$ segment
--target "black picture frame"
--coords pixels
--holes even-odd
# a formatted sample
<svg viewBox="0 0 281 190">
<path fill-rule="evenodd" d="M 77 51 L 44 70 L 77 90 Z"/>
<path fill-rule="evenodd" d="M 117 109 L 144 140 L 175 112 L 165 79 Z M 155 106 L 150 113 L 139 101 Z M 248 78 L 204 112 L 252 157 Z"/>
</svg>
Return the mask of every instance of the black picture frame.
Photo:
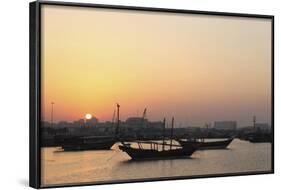
<svg viewBox="0 0 281 190">
<path fill-rule="evenodd" d="M 192 10 L 174 9 L 162 8 L 142 7 L 111 5 L 97 4 L 65 2 L 43 1 L 30 2 L 29 8 L 30 20 L 29 30 L 30 30 L 29 36 L 30 60 L 30 83 L 30 93 L 30 108 L 29 112 L 30 117 L 29 138 L 29 183 L 31 187 L 36 188 L 64 187 L 71 186 L 95 185 L 104 184 L 129 183 L 136 182 L 171 180 L 189 179 L 200 178 L 222 177 L 231 176 L 253 175 L 262 174 L 270 174 L 274 173 L 274 15 L 269 15 L 249 14 L 239 13 L 217 12 Z M 255 18 L 267 19 L 271 21 L 271 76 L 271 122 L 272 130 L 271 169 L 272 170 L 259 172 L 244 172 L 234 173 L 203 175 L 172 177 L 166 177 L 132 180 L 116 180 L 104 182 L 96 182 L 73 184 L 59 185 L 44 187 L 41 186 L 41 171 L 40 138 L 40 127 L 41 91 L 41 65 L 40 61 L 41 57 L 40 53 L 41 49 L 41 7 L 44 5 L 70 6 L 77 7 L 86 7 L 112 9 L 124 10 L 147 11 L 155 12 L 176 13 L 186 14 L 207 15 L 211 15 L 232 17 Z"/>
</svg>

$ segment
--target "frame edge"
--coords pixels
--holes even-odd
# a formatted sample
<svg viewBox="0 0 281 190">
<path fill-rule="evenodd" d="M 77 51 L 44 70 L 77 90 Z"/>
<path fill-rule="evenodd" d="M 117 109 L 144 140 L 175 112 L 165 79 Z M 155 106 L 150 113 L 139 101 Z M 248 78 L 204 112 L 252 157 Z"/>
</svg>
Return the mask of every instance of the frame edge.
<svg viewBox="0 0 281 190">
<path fill-rule="evenodd" d="M 205 11 L 178 9 L 143 7 L 119 5 L 84 3 L 79 3 L 63 1 L 62 2 L 56 1 L 35 1 L 30 3 L 29 8 L 29 27 L 30 61 L 30 73 L 29 77 L 30 91 L 30 114 L 29 135 L 30 133 L 29 142 L 29 156 L 30 154 L 29 163 L 29 186 L 35 188 L 53 188 L 70 187 L 90 185 L 100 185 L 119 184 L 128 183 L 149 182 L 158 181 L 179 180 L 207 178 L 222 177 L 228 177 L 250 175 L 270 174 L 274 174 L 274 123 L 274 79 L 274 15 L 247 14 L 245 13 L 231 13 L 227 12 Z M 188 176 L 163 178 L 132 180 L 109 181 L 94 183 L 94 182 L 74 184 L 66 184 L 45 186 L 41 186 L 40 151 L 40 135 L 39 131 L 40 123 L 40 73 L 40 55 L 40 13 L 40 5 L 76 6 L 85 7 L 90 7 L 112 9 L 127 10 L 144 11 L 165 12 L 178 13 L 201 14 L 206 15 L 204 14 L 219 16 L 226 16 L 271 19 L 272 39 L 272 62 L 271 60 L 272 78 L 272 119 L 272 158 L 271 169 L 270 171 L 238 173 L 231 174 L 195 176 L 186 177 Z"/>
<path fill-rule="evenodd" d="M 38 89 L 36 79 L 37 81 L 38 69 L 37 71 L 38 59 L 37 48 L 38 44 L 37 31 L 38 27 L 37 2 L 35 1 L 29 3 L 29 186 L 35 188 L 40 188 L 40 172 L 39 157 L 40 159 L 39 152 L 39 140 L 40 136 L 39 135 L 37 118 L 38 116 L 38 106 L 37 102 L 38 98 Z"/>
</svg>

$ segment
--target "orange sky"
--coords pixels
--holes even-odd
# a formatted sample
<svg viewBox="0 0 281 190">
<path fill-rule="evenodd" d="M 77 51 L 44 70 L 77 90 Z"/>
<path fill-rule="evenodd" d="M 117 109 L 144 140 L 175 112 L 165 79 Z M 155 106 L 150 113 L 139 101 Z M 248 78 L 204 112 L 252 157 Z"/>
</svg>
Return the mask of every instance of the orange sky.
<svg viewBox="0 0 281 190">
<path fill-rule="evenodd" d="M 170 118 L 174 115 L 178 124 L 201 125 L 206 122 L 212 122 L 216 120 L 237 120 L 241 126 L 251 124 L 254 113 L 258 122 L 270 122 L 271 98 L 271 20 L 261 19 L 178 14 L 170 13 L 159 13 L 87 8 L 56 6 L 44 5 L 42 11 L 42 115 L 44 120 L 50 121 L 51 102 L 54 101 L 54 121 L 62 120 L 71 121 L 81 118 L 87 113 L 91 113 L 101 120 L 111 120 L 116 101 L 121 105 L 121 119 L 124 120 L 130 116 L 140 115 L 146 106 L 148 110 L 147 115 L 150 120 L 162 120 L 164 116 Z"/>
</svg>

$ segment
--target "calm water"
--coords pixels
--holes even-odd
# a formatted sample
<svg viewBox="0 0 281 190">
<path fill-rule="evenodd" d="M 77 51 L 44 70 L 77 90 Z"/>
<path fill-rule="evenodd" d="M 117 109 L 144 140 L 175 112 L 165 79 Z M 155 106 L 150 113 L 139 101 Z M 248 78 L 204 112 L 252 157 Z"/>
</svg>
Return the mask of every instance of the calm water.
<svg viewBox="0 0 281 190">
<path fill-rule="evenodd" d="M 117 180 L 175 176 L 185 176 L 211 174 L 233 173 L 237 172 L 258 171 L 267 171 L 271 169 L 271 144 L 267 143 L 260 143 L 254 144 L 236 139 L 230 145 L 228 149 L 222 150 L 214 150 L 196 151 L 190 159 L 155 160 L 151 161 L 130 161 L 129 157 L 126 153 L 119 150 L 117 145 L 114 145 L 113 150 L 105 151 L 93 151 L 71 152 L 58 152 L 59 148 L 42 148 L 42 184 L 47 185 L 88 182 L 97 182 L 111 180 Z"/>
</svg>

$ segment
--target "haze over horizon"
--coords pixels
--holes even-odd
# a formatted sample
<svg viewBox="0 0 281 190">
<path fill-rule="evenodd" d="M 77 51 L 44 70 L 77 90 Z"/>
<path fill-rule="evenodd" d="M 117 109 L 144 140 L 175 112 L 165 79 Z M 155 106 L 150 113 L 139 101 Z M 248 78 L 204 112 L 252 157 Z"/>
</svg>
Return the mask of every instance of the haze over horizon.
<svg viewBox="0 0 281 190">
<path fill-rule="evenodd" d="M 42 119 L 50 122 L 51 112 L 51 102 L 55 102 L 54 107 L 54 121 L 73 121 L 84 117 L 86 113 L 90 113 L 102 121 L 111 120 L 117 102 L 121 105 L 120 112 L 120 119 L 124 120 L 131 116 L 141 116 L 143 110 L 147 107 L 147 119 L 154 121 L 161 121 L 165 117 L 170 119 L 174 116 L 177 123 L 200 126 L 207 122 L 226 120 L 233 120 L 238 122 L 239 126 L 252 125 L 252 118 L 254 114 L 257 118 L 257 122 L 271 123 L 271 20 L 264 19 L 170 13 L 85 8 L 43 5 L 42 10 Z"/>
</svg>

